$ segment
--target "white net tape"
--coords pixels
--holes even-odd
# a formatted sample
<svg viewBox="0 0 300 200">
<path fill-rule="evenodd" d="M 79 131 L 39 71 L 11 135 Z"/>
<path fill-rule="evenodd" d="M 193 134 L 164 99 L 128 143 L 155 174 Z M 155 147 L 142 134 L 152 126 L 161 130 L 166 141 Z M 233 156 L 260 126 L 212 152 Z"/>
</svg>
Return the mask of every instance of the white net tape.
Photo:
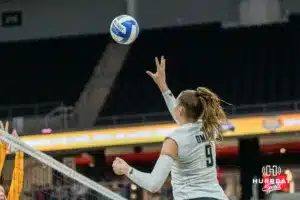
<svg viewBox="0 0 300 200">
<path fill-rule="evenodd" d="M 44 153 L 37 150 L 36 150 L 27 144 L 9 134 L 5 131 L 0 129 L 0 140 L 25 153 L 29 155 L 44 164 L 56 170 L 62 174 L 63 174 L 71 179 L 75 180 L 79 183 L 112 200 L 126 200 L 126 199 L 115 193 L 86 177 L 82 175 L 65 165 L 59 162 L 53 158 Z"/>
</svg>

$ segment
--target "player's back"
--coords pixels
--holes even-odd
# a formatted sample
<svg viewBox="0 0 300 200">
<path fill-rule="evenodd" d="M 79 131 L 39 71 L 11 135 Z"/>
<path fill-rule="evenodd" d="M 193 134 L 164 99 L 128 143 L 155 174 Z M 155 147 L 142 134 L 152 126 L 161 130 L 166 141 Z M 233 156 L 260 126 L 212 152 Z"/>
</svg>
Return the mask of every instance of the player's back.
<svg viewBox="0 0 300 200">
<path fill-rule="evenodd" d="M 203 132 L 200 130 L 201 126 L 201 122 L 197 123 L 192 123 L 183 125 L 174 131 L 169 137 L 176 141 L 178 148 L 178 156 L 171 171 L 173 191 L 175 200 L 192 199 L 202 197 L 209 197 L 223 200 L 227 200 L 227 198 L 219 184 L 217 179 L 216 160 L 216 154 L 215 143 L 207 140 Z"/>
</svg>

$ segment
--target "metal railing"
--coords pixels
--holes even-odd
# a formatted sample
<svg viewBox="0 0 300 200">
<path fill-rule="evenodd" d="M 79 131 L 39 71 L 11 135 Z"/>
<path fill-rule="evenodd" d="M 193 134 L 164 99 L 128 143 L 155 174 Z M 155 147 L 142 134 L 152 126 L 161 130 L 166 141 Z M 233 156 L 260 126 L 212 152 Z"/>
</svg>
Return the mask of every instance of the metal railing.
<svg viewBox="0 0 300 200">
<path fill-rule="evenodd" d="M 25 134 L 34 134 L 41 133 L 41 130 L 45 128 L 51 128 L 54 132 L 58 132 L 67 130 L 77 130 L 78 127 L 75 114 L 72 107 L 67 107 L 60 103 L 48 103 L 50 104 L 31 105 L 7 107 L 0 107 L 0 117 L 3 119 L 11 119 L 18 116 L 23 117 L 23 129 Z M 225 111 L 231 118 L 238 117 L 256 115 L 262 115 L 285 113 L 300 112 L 300 101 L 293 101 L 289 102 L 285 102 L 261 104 L 252 105 L 230 106 L 225 107 Z M 172 118 L 169 112 L 165 112 L 164 112 L 129 115 L 124 115 L 101 117 L 98 118 L 94 127 L 102 127 L 121 126 L 155 123 L 171 122 Z M 89 129 L 93 127 L 85 127 Z"/>
<path fill-rule="evenodd" d="M 228 106 L 224 108 L 229 117 L 246 116 L 262 114 L 287 113 L 296 112 L 300 111 L 300 101 L 291 101 L 287 102 L 270 103 L 264 104 L 247 105 L 235 106 Z M 159 122 L 163 122 L 172 121 L 172 119 L 169 112 L 165 112 L 151 113 L 143 114 L 127 115 L 123 115 L 103 117 L 99 117 L 96 122 L 96 126 L 104 126 L 132 124 L 144 123 Z"/>
<path fill-rule="evenodd" d="M 26 104 L 10 106 L 0 106 L 0 118 L 3 119 L 10 119 L 14 117 L 22 117 L 31 116 L 29 117 L 36 116 L 44 116 L 56 107 L 63 106 L 63 103 L 61 102 L 51 102 L 51 103 L 31 104 Z"/>
<path fill-rule="evenodd" d="M 70 120 L 73 116 L 73 107 L 69 106 L 65 106 L 61 105 L 52 109 L 51 111 L 46 114 L 38 116 L 28 117 L 24 117 L 23 127 L 23 131 L 30 134 L 41 133 L 43 129 L 47 129 L 49 128 L 55 132 L 62 131 L 66 130 L 66 129 L 70 128 Z"/>
</svg>

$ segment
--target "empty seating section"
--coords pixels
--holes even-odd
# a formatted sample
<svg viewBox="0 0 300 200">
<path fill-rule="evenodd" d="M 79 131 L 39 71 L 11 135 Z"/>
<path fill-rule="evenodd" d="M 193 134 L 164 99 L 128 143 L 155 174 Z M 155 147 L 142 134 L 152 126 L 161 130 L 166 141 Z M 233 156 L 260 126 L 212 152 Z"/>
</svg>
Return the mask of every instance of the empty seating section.
<svg viewBox="0 0 300 200">
<path fill-rule="evenodd" d="M 199 86 L 209 87 L 225 100 L 235 105 L 252 104 L 286 101 L 300 99 L 300 90 L 296 90 L 300 84 L 300 79 L 298 79 L 300 59 L 298 55 L 300 48 L 298 36 L 300 32 L 298 20 L 291 20 L 293 22 L 252 27 L 222 29 L 219 23 L 208 24 L 189 27 L 182 27 L 148 30 L 142 31 L 138 39 L 132 46 L 122 68 L 102 109 L 99 113 L 99 118 L 115 115 L 126 115 L 161 112 L 167 111 L 158 89 L 149 77 L 145 74 L 145 70 L 155 70 L 154 57 L 164 55 L 167 59 L 167 76 L 169 85 L 176 96 L 181 90 L 189 88 L 193 89 Z M 19 42 L 0 43 L 0 63 L 2 67 L 1 90 L 3 97 L 0 101 L 0 105 L 30 104 L 53 101 L 73 105 L 92 73 L 110 39 L 108 35 L 92 35 L 86 36 Z M 1 109 L 0 116 L 16 116 L 28 111 L 20 109 L 14 114 Z M 41 109 L 46 113 L 51 110 L 51 105 Z M 25 71 L 31 71 L 31 76 L 23 76 Z M 130 122 L 135 121 L 132 117 L 127 119 Z M 24 67 L 20 70 L 16 70 L 19 65 Z M 10 88 L 4 87 L 9 84 Z M 20 85 L 27 90 L 21 89 Z"/>
<path fill-rule="evenodd" d="M 36 40 L 4 43 L 0 43 L 0 65 L 2 70 L 0 82 L 2 86 L 0 91 L 3 95 L 0 101 L 0 105 L 32 104 L 46 102 L 62 102 L 65 104 L 72 104 L 76 101 L 86 82 L 89 78 L 95 66 L 101 57 L 102 52 L 104 51 L 109 39 L 109 35 L 94 35 L 92 36 L 86 36 L 62 38 L 43 40 Z M 14 116 L 24 114 L 21 108 L 17 113 L 13 113 Z M 31 75 L 22 76 L 24 73 L 29 71 Z M 20 65 L 24 67 L 20 70 L 16 70 Z M 44 111 L 49 112 L 53 108 Z M 4 87 L 9 84 L 9 87 Z"/>
<path fill-rule="evenodd" d="M 181 90 L 189 88 L 194 89 L 199 86 L 209 87 L 225 100 L 235 105 L 252 104 L 293 100 L 300 98 L 300 90 L 296 90 L 300 84 L 299 74 L 300 70 L 299 43 L 299 30 L 296 22 L 277 24 L 262 26 L 224 29 L 218 24 L 210 24 L 180 28 L 172 28 L 143 31 L 136 42 L 134 43 L 122 69 L 106 102 L 98 117 L 117 115 L 127 115 L 143 113 L 161 112 L 166 111 L 166 107 L 158 89 L 149 77 L 145 74 L 145 70 L 155 70 L 154 56 L 164 55 L 167 59 L 167 78 L 170 87 L 176 96 Z"/>
</svg>

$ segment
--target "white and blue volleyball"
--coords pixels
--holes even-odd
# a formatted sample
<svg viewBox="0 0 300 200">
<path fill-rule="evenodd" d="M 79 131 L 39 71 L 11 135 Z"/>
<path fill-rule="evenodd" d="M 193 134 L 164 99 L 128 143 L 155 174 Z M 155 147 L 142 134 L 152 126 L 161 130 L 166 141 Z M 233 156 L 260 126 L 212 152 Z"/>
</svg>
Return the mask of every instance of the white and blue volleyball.
<svg viewBox="0 0 300 200">
<path fill-rule="evenodd" d="M 139 33 L 139 27 L 137 21 L 132 17 L 128 15 L 120 15 L 113 20 L 110 27 L 110 33 L 112 37 L 117 43 L 122 44 L 130 44 L 135 41 Z"/>
</svg>

